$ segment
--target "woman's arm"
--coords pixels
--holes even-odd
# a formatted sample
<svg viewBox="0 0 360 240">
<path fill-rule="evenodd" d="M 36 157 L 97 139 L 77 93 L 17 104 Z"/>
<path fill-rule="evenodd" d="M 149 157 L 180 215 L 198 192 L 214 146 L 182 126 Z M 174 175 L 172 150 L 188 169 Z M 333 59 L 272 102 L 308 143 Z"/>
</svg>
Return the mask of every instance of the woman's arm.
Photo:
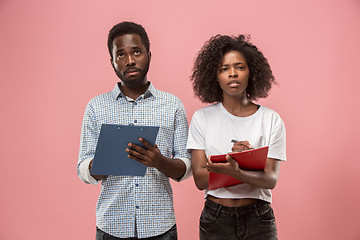
<svg viewBox="0 0 360 240">
<path fill-rule="evenodd" d="M 207 160 L 205 152 L 205 150 L 192 150 L 191 153 L 191 157 L 193 176 L 196 185 L 199 190 L 202 190 L 208 187 L 209 171 L 208 173 L 207 166 Z"/>
<path fill-rule="evenodd" d="M 212 163 L 209 159 L 207 162 L 207 170 L 211 172 L 218 173 L 226 174 L 235 178 L 241 181 L 249 184 L 255 187 L 265 189 L 271 189 L 275 188 L 277 181 L 279 173 L 280 167 L 280 161 L 275 159 L 269 158 L 267 159 L 264 171 L 252 171 L 244 170 L 240 169 L 236 161 L 232 159 L 228 154 L 226 157 L 228 162 L 224 163 Z"/>
</svg>

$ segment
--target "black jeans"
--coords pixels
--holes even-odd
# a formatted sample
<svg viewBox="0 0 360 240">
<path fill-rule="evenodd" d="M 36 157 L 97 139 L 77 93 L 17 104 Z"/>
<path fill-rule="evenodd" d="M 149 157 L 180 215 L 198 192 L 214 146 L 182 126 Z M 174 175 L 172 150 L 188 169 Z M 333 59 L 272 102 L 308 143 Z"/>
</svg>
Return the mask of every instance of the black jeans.
<svg viewBox="0 0 360 240">
<path fill-rule="evenodd" d="M 176 223 L 172 228 L 163 234 L 156 236 L 148 238 L 141 238 L 144 240 L 177 240 L 177 230 Z M 98 228 L 96 228 L 96 240 L 136 240 L 140 238 L 121 238 L 115 237 L 111 235 L 104 232 Z"/>
<path fill-rule="evenodd" d="M 250 239 L 259 240 L 277 240 L 277 232 L 274 214 L 269 202 L 259 201 L 249 205 L 241 207 L 226 207 L 207 199 L 200 218 L 200 240 L 241 240 L 239 239 L 246 240 Z"/>
</svg>

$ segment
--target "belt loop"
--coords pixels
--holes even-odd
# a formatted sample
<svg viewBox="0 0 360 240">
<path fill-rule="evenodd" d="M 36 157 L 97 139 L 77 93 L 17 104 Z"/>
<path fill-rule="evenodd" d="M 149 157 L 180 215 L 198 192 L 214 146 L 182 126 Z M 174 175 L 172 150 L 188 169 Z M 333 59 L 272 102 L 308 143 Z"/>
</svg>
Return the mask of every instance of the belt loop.
<svg viewBox="0 0 360 240">
<path fill-rule="evenodd" d="M 216 216 L 219 216 L 220 212 L 222 208 L 222 205 L 218 204 L 217 203 L 218 207 L 216 212 Z"/>
</svg>

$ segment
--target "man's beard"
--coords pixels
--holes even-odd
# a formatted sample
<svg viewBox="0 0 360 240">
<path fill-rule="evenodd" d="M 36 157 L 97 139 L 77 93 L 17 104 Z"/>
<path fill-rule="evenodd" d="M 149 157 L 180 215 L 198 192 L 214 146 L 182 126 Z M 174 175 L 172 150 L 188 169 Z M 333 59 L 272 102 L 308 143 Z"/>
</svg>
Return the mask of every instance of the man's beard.
<svg viewBox="0 0 360 240">
<path fill-rule="evenodd" d="M 139 71 L 139 76 L 133 79 L 128 79 L 130 78 L 125 77 L 125 75 L 115 69 L 114 69 L 116 74 L 121 80 L 125 86 L 130 87 L 130 88 L 137 87 L 143 84 L 144 79 L 146 76 L 149 69 L 150 62 L 148 62 L 148 63 L 144 69 L 142 70 L 138 68 L 131 68 L 126 70 L 135 70 Z M 125 72 L 126 74 L 126 71 Z"/>
</svg>

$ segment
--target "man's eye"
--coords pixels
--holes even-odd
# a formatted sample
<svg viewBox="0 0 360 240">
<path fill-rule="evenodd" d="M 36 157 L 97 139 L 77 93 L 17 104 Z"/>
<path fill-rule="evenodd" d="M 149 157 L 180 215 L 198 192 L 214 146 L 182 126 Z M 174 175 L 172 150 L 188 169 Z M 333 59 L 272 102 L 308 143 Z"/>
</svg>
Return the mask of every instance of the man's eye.
<svg viewBox="0 0 360 240">
<path fill-rule="evenodd" d="M 118 54 L 117 58 L 123 58 L 124 56 L 124 54 Z"/>
<path fill-rule="evenodd" d="M 140 55 L 141 52 L 139 51 L 135 51 L 134 54 L 136 55 Z"/>
</svg>

